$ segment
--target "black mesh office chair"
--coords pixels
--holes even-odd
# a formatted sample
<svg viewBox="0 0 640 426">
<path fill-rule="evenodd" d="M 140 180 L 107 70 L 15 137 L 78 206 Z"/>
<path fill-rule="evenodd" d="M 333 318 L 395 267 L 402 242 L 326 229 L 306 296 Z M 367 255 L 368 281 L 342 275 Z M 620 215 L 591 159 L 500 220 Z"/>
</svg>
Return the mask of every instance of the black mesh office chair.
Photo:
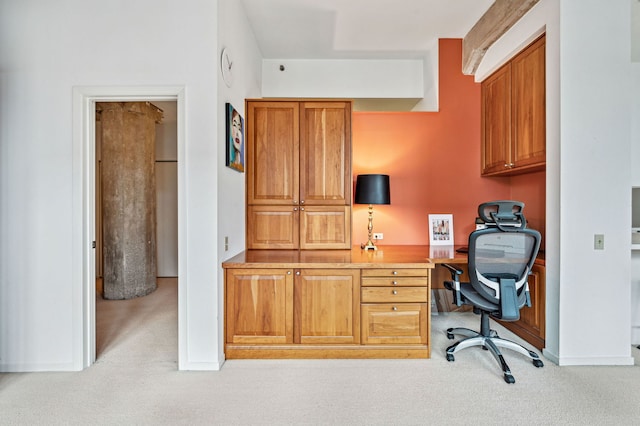
<svg viewBox="0 0 640 426">
<path fill-rule="evenodd" d="M 489 317 L 504 321 L 516 321 L 520 318 L 519 311 L 524 306 L 531 306 L 528 284 L 528 278 L 539 249 L 541 237 L 539 232 L 528 228 L 523 213 L 524 204 L 517 201 L 494 201 L 481 204 L 478 209 L 479 216 L 485 223 L 487 228 L 474 231 L 470 234 L 468 244 L 468 266 L 470 282 L 461 283 L 459 279 L 462 271 L 449 264 L 444 265 L 451 271 L 452 281 L 445 281 L 445 287 L 453 292 L 454 302 L 459 306 L 472 304 L 474 313 L 481 315 L 480 332 L 464 328 L 449 328 L 446 335 L 450 339 L 454 339 L 454 335 L 462 335 L 464 339 L 447 348 L 446 355 L 448 361 L 454 361 L 454 353 L 470 346 L 480 346 L 492 353 L 503 370 L 504 380 L 508 383 L 516 382 L 498 347 L 505 348 L 518 352 L 530 358 L 536 367 L 542 367 L 543 363 L 537 354 L 514 342 L 499 337 L 495 330 L 490 330 Z"/>
</svg>

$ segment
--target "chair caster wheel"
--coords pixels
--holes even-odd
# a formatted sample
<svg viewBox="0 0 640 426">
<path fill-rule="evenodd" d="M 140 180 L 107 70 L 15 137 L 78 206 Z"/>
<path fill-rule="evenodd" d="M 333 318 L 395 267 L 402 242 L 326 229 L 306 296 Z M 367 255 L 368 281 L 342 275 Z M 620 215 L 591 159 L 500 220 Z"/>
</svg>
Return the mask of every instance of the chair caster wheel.
<svg viewBox="0 0 640 426">
<path fill-rule="evenodd" d="M 446 356 L 447 361 L 452 362 L 455 360 L 454 355 L 447 353 Z"/>
<path fill-rule="evenodd" d="M 504 373 L 504 379 L 506 383 L 511 384 L 515 383 L 515 379 L 512 375 Z"/>
<path fill-rule="evenodd" d="M 533 361 L 533 365 L 537 368 L 540 368 L 544 366 L 544 365 L 542 361 L 538 359 L 534 359 Z"/>
</svg>

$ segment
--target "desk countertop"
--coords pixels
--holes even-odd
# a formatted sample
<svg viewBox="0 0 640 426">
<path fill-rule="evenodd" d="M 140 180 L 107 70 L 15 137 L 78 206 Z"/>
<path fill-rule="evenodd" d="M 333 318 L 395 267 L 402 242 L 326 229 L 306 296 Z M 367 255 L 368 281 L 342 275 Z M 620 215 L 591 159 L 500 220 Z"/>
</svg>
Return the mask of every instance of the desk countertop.
<svg viewBox="0 0 640 426">
<path fill-rule="evenodd" d="M 458 253 L 456 250 L 463 246 L 395 245 L 379 245 L 377 250 L 362 250 L 358 245 L 349 250 L 250 250 L 244 251 L 222 263 L 223 268 L 257 268 L 264 267 L 289 268 L 343 268 L 347 265 L 352 268 L 399 267 L 410 268 L 433 268 L 436 264 L 447 263 L 467 264 L 467 253 Z M 536 263 L 544 266 L 544 255 L 539 255 Z"/>
<path fill-rule="evenodd" d="M 222 263 L 223 268 L 250 267 L 257 268 L 266 266 L 273 267 L 325 268 L 332 267 L 338 268 L 347 266 L 359 268 L 391 267 L 418 268 L 432 268 L 439 263 L 467 263 L 467 253 L 457 253 L 455 246 L 399 245 L 380 245 L 377 250 L 362 250 L 359 246 L 355 246 L 350 250 L 310 250 L 306 251 L 290 250 L 246 250 Z"/>
</svg>

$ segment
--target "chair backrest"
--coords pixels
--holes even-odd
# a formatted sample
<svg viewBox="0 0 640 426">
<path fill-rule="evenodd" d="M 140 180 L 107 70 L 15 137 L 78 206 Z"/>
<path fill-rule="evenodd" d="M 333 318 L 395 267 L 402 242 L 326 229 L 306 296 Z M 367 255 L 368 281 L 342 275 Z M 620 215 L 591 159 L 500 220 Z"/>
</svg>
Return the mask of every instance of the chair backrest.
<svg viewBox="0 0 640 426">
<path fill-rule="evenodd" d="M 520 202 L 508 201 L 496 201 L 479 205 L 479 215 L 485 222 L 487 228 L 474 231 L 469 235 L 469 269 L 470 281 L 474 289 L 485 299 L 500 306 L 500 315 L 504 319 L 519 319 L 519 309 L 525 304 L 529 304 L 527 280 L 540 246 L 541 236 L 539 232 L 526 227 L 526 220 L 522 212 L 524 204 Z"/>
</svg>

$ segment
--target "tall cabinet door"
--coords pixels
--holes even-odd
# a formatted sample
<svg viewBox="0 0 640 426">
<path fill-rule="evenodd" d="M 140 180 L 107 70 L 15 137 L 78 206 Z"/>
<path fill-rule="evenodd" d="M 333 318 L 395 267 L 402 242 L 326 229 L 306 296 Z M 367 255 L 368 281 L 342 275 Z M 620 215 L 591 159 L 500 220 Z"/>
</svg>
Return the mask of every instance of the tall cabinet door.
<svg viewBox="0 0 640 426">
<path fill-rule="evenodd" d="M 247 205 L 297 205 L 299 201 L 299 102 L 247 102 L 247 138 Z"/>
<path fill-rule="evenodd" d="M 546 161 L 545 72 L 545 38 L 543 37 L 528 47 L 512 61 L 512 97 L 513 141 L 514 151 L 512 155 L 515 167 L 531 166 Z"/>
<path fill-rule="evenodd" d="M 508 63 L 483 82 L 481 87 L 482 93 L 482 148 L 482 174 L 498 172 L 503 171 L 511 167 L 510 153 L 511 145 L 511 65 Z"/>
<path fill-rule="evenodd" d="M 284 344 L 293 342 L 293 275 L 291 269 L 227 269 L 226 274 L 226 313 L 225 318 L 227 343 L 245 343 Z"/>
<path fill-rule="evenodd" d="M 354 344 L 360 342 L 360 317 L 359 308 L 360 304 L 359 285 L 360 274 L 359 270 L 304 269 L 296 271 L 294 287 L 294 342 L 305 344 Z"/>
<path fill-rule="evenodd" d="M 351 102 L 302 102 L 301 107 L 300 125 L 301 129 L 300 154 L 300 196 L 301 204 L 310 205 L 350 205 L 351 198 Z"/>
</svg>

